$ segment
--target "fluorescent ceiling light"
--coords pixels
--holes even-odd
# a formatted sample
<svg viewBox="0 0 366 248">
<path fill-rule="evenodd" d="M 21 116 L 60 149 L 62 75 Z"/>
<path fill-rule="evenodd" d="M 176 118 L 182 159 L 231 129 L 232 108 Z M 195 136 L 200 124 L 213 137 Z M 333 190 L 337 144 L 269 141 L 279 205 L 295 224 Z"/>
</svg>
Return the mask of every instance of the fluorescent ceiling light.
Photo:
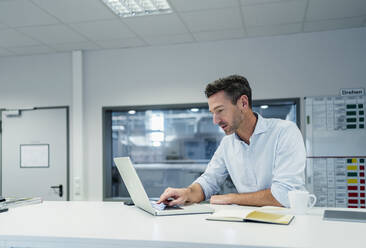
<svg viewBox="0 0 366 248">
<path fill-rule="evenodd" d="M 134 110 L 130 110 L 127 112 L 131 115 L 135 114 L 137 112 Z"/>
<path fill-rule="evenodd" d="M 147 126 L 149 130 L 156 131 L 164 131 L 164 115 L 161 113 L 154 113 L 149 116 L 148 115 L 149 121 L 148 126 Z"/>
<path fill-rule="evenodd" d="M 260 108 L 262 109 L 266 109 L 270 106 L 266 105 L 261 105 Z"/>
<path fill-rule="evenodd" d="M 166 0 L 102 0 L 114 13 L 121 17 L 126 17 L 146 15 L 160 14 L 167 13 L 171 13 L 172 11 L 169 4 Z"/>
<path fill-rule="evenodd" d="M 153 144 L 151 144 L 155 147 L 157 147 L 161 146 L 161 142 L 153 142 Z"/>
<path fill-rule="evenodd" d="M 149 136 L 151 137 L 149 137 L 151 141 L 160 142 L 164 141 L 164 133 L 162 132 L 151 132 L 153 133 L 149 133 Z"/>
<path fill-rule="evenodd" d="M 124 131 L 125 129 L 125 127 L 123 126 L 113 125 L 112 127 L 112 131 Z"/>
<path fill-rule="evenodd" d="M 193 112 L 198 112 L 200 110 L 197 108 L 191 108 L 190 111 Z"/>
</svg>

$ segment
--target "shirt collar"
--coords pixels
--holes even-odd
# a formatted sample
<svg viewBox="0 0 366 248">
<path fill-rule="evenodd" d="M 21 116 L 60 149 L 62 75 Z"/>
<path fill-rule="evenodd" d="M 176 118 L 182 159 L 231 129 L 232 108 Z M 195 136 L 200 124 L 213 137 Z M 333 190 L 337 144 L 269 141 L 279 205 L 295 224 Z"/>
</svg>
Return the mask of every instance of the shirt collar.
<svg viewBox="0 0 366 248">
<path fill-rule="evenodd" d="M 255 129 L 253 133 L 253 135 L 255 135 L 266 132 L 268 128 L 268 124 L 264 118 L 259 114 L 255 112 L 254 113 L 257 117 L 257 121 Z"/>
<path fill-rule="evenodd" d="M 256 125 L 253 133 L 252 136 L 255 135 L 266 132 L 268 128 L 268 124 L 265 118 L 264 118 L 259 114 L 255 112 L 252 112 L 256 115 L 257 119 Z M 239 136 L 235 133 L 234 134 L 234 139 L 238 141 L 242 141 Z"/>
</svg>

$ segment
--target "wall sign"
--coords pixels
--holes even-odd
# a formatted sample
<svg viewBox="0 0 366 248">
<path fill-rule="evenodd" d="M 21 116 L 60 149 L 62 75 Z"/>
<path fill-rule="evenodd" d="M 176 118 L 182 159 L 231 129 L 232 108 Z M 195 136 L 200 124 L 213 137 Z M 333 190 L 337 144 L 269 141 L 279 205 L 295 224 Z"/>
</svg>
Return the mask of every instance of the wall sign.
<svg viewBox="0 0 366 248">
<path fill-rule="evenodd" d="M 340 95 L 343 96 L 360 96 L 364 95 L 365 90 L 363 89 L 365 88 L 350 88 L 348 89 L 340 89 Z"/>
<path fill-rule="evenodd" d="M 49 167 L 49 144 L 21 144 L 20 147 L 20 167 L 23 168 L 45 168 Z"/>
</svg>

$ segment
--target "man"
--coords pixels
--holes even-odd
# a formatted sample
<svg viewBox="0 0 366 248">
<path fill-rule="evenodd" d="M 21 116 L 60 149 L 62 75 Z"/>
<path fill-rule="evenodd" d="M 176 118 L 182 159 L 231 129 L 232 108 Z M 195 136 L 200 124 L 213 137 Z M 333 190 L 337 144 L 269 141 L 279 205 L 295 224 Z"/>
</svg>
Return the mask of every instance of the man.
<svg viewBox="0 0 366 248">
<path fill-rule="evenodd" d="M 221 127 L 226 135 L 221 142 L 203 174 L 187 188 L 167 188 L 157 203 L 163 202 L 171 206 L 176 204 L 195 203 L 210 199 L 210 204 L 231 204 L 261 206 L 269 205 L 289 207 L 288 192 L 295 189 L 304 189 L 304 175 L 306 154 L 301 133 L 294 122 L 277 119 L 267 119 L 252 111 L 252 104 L 251 89 L 245 77 L 233 75 L 216 81 L 207 85 L 205 93 L 208 99 L 209 110 L 213 115 L 213 122 Z M 229 174 L 236 188 L 239 193 L 233 193 L 221 195 L 216 195 Z"/>
</svg>

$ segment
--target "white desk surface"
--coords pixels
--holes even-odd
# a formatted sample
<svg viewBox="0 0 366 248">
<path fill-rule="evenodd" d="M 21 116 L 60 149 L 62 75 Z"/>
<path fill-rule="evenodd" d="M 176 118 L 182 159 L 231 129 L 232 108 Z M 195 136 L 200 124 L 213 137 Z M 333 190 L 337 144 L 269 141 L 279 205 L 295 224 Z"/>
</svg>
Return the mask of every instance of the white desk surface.
<svg viewBox="0 0 366 248">
<path fill-rule="evenodd" d="M 320 247 L 366 247 L 366 223 L 322 221 L 322 209 L 313 209 L 311 214 L 296 216 L 290 225 L 279 225 L 244 222 L 232 222 L 212 221 L 204 220 L 209 214 L 169 216 L 155 217 L 133 206 L 126 206 L 119 202 L 83 202 L 44 202 L 40 204 L 19 207 L 0 214 L 0 247 L 66 247 L 65 243 L 69 247 L 203 247 Z M 232 208 L 239 208 L 239 206 L 210 205 L 215 209 Z"/>
</svg>

